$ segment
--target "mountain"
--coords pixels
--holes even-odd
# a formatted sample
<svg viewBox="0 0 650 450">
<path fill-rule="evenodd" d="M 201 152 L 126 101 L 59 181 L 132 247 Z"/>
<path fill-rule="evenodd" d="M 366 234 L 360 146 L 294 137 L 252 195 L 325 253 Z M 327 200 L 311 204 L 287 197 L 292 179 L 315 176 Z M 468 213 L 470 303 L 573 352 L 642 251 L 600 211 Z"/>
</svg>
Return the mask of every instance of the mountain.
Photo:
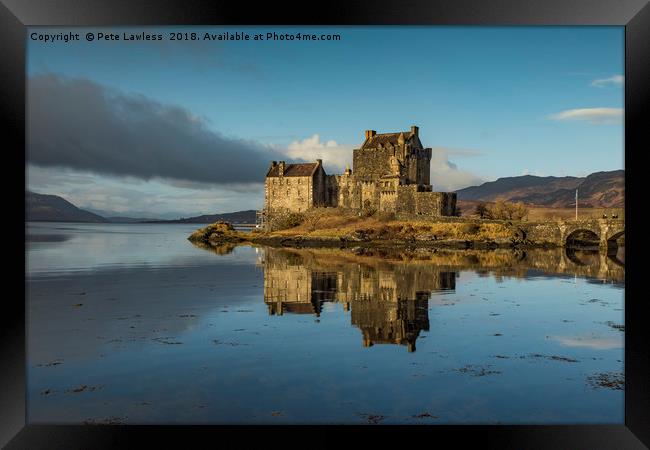
<svg viewBox="0 0 650 450">
<path fill-rule="evenodd" d="M 563 208 L 575 206 L 575 190 L 578 189 L 579 205 L 583 207 L 593 207 L 616 208 L 624 206 L 624 170 L 610 171 L 593 173 L 585 177 L 541 177 L 529 175 L 524 176 L 500 178 L 494 181 L 456 191 L 459 201 L 481 201 L 490 202 L 500 200 L 515 202 L 521 202 L 532 205 Z"/>
<path fill-rule="evenodd" d="M 246 211 L 241 211 L 229 213 L 206 215 L 202 215 L 193 217 L 176 219 L 177 220 L 148 220 L 147 223 L 213 223 L 221 220 L 233 223 L 246 224 L 254 224 L 256 221 L 256 210 L 244 210 Z"/>
<path fill-rule="evenodd" d="M 109 222 L 114 223 L 213 223 L 220 220 L 243 224 L 254 224 L 256 220 L 256 210 L 250 210 L 227 213 L 197 216 L 170 220 L 121 216 L 110 216 L 104 217 L 98 214 L 81 209 L 61 197 L 54 195 L 47 195 L 26 191 L 26 215 L 25 220 L 30 221 L 82 222 L 103 223 Z"/>
<path fill-rule="evenodd" d="M 458 200 L 470 200 L 493 201 L 500 198 L 505 200 L 509 200 L 514 196 L 518 196 L 534 194 L 549 193 L 559 189 L 575 189 L 578 185 L 584 181 L 584 178 L 574 177 L 553 177 L 555 176 L 542 177 L 530 175 L 524 175 L 525 176 L 499 178 L 496 181 L 483 183 L 482 185 L 469 187 L 456 191 Z"/>
<path fill-rule="evenodd" d="M 32 221 L 76 222 L 85 222 L 98 223 L 109 222 L 105 218 L 79 208 L 61 197 L 54 195 L 45 195 L 27 191 L 26 194 L 26 203 L 25 220 Z"/>
<path fill-rule="evenodd" d="M 128 221 L 129 222 L 151 221 L 160 220 L 174 220 L 182 215 L 179 213 L 168 212 L 162 213 L 154 213 L 146 211 L 133 210 L 123 211 L 119 211 L 86 207 L 86 210 L 98 215 L 106 218 L 111 221 L 122 222 Z"/>
</svg>

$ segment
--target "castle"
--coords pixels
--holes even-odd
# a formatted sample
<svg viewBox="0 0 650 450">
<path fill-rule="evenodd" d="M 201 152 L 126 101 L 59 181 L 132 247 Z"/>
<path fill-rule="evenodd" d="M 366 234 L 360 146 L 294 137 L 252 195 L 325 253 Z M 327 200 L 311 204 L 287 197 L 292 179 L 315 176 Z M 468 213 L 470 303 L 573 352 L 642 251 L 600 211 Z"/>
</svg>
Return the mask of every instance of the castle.
<svg viewBox="0 0 650 450">
<path fill-rule="evenodd" d="M 358 210 L 367 209 L 403 214 L 435 217 L 456 215 L 456 194 L 447 192 L 433 192 L 430 180 L 430 163 L 432 152 L 431 148 L 424 148 L 420 140 L 418 126 L 412 126 L 410 131 L 378 134 L 373 130 L 366 130 L 363 144 L 353 151 L 353 168 L 346 167 L 345 173 L 338 175 L 327 175 L 320 159 L 313 163 L 288 164 L 283 161 L 272 161 L 266 176 L 265 187 L 265 213 L 270 216 L 283 211 L 302 212 L 314 207 L 336 207 Z"/>
</svg>

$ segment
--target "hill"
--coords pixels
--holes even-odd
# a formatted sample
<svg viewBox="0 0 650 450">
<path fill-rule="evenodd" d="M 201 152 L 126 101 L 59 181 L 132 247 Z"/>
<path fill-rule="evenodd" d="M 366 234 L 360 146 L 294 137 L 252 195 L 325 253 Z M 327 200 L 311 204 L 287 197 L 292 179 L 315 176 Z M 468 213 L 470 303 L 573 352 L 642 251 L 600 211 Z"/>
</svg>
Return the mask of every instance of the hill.
<svg viewBox="0 0 650 450">
<path fill-rule="evenodd" d="M 186 218 L 182 218 L 173 220 L 148 220 L 147 223 L 201 223 L 210 224 L 219 221 L 224 221 L 239 224 L 254 224 L 256 221 L 256 210 L 245 210 L 236 212 L 219 214 L 203 215 Z"/>
<path fill-rule="evenodd" d="M 489 202 L 500 200 L 525 203 L 530 205 L 559 208 L 567 208 L 575 205 L 575 190 L 578 189 L 580 206 L 598 208 L 622 208 L 624 204 L 624 170 L 591 173 L 586 177 L 543 177 L 528 175 L 516 177 L 499 178 L 495 181 L 485 183 L 479 186 L 468 187 L 457 191 L 459 202 L 473 203 L 478 201 Z"/>
<path fill-rule="evenodd" d="M 254 224 L 256 220 L 256 210 L 250 210 L 227 213 L 204 215 L 170 220 L 117 216 L 104 217 L 98 214 L 81 209 L 59 196 L 42 194 L 26 191 L 26 221 L 84 222 L 95 223 L 204 223 L 210 224 L 219 221 L 225 221 L 242 224 Z"/>
<path fill-rule="evenodd" d="M 26 200 L 25 221 L 32 221 L 76 222 L 100 223 L 109 222 L 105 218 L 79 208 L 61 197 L 54 195 L 45 195 L 27 191 L 26 194 Z"/>
<path fill-rule="evenodd" d="M 139 218 L 120 216 L 107 216 L 106 218 L 109 222 L 114 223 L 140 223 L 155 220 L 157 219 L 147 218 Z"/>
</svg>

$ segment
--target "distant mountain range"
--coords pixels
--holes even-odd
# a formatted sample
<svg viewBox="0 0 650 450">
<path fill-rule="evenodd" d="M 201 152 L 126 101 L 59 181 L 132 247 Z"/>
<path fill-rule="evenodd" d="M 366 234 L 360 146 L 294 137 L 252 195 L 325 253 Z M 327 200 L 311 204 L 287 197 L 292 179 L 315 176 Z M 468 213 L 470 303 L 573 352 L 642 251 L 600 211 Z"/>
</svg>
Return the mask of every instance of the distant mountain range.
<svg viewBox="0 0 650 450">
<path fill-rule="evenodd" d="M 479 202 L 492 202 L 500 199 L 511 202 L 521 202 L 536 206 L 563 208 L 575 206 L 575 189 L 579 191 L 579 203 L 581 207 L 619 208 L 624 206 L 624 170 L 592 173 L 586 177 L 543 177 L 528 175 L 502 178 L 456 191 L 461 205 Z M 26 191 L 26 220 L 37 221 L 108 223 L 191 223 L 204 224 L 222 220 L 233 223 L 254 224 L 256 220 L 256 210 L 250 210 L 227 213 L 205 215 L 169 220 L 162 220 L 146 218 L 110 216 L 106 217 L 79 208 L 59 196 L 40 194 Z"/>
<path fill-rule="evenodd" d="M 104 217 L 98 214 L 81 209 L 61 197 L 54 195 L 47 195 L 26 191 L 26 208 L 25 221 L 34 221 L 71 222 L 100 223 L 200 223 L 212 223 L 222 219 L 233 223 L 254 224 L 256 220 L 256 210 L 250 210 L 220 214 L 206 215 L 170 220 L 160 220 L 148 218 L 140 218 L 116 216 Z"/>
<path fill-rule="evenodd" d="M 221 220 L 233 223 L 248 224 L 254 224 L 256 221 L 256 210 L 245 210 L 236 212 L 219 214 L 203 215 L 186 218 L 182 218 L 173 220 L 146 220 L 145 223 L 205 223 L 203 224 L 212 223 Z"/>
<path fill-rule="evenodd" d="M 529 175 L 514 177 L 500 178 L 492 182 L 486 182 L 479 186 L 468 187 L 457 191 L 458 200 L 474 202 L 478 201 L 491 202 L 498 200 L 513 202 L 521 202 L 536 206 L 563 208 L 575 206 L 575 190 L 578 189 L 579 205 L 583 207 L 617 208 L 624 207 L 625 174 L 624 170 L 591 173 L 586 177 L 542 177 Z"/>
<path fill-rule="evenodd" d="M 175 220 L 182 215 L 179 213 L 171 213 L 167 212 L 158 214 L 154 214 L 144 211 L 137 211 L 119 212 L 108 210 L 98 209 L 89 207 L 85 207 L 84 209 L 100 216 L 107 218 L 112 221 L 112 219 L 125 223 L 132 222 L 138 222 L 150 220 Z"/>
</svg>

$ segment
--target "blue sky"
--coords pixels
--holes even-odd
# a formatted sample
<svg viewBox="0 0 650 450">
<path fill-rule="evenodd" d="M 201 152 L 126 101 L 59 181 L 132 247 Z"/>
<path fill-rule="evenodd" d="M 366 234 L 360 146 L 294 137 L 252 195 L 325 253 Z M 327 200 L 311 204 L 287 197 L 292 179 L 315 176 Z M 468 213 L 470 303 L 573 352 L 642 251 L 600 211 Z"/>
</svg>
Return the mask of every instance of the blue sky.
<svg viewBox="0 0 650 450">
<path fill-rule="evenodd" d="M 418 124 L 423 145 L 434 148 L 431 182 L 441 190 L 454 189 L 501 177 L 525 174 L 585 176 L 591 172 L 623 168 L 623 123 L 624 28 L 620 27 L 224 27 L 142 28 L 30 28 L 30 33 L 80 32 L 81 41 L 46 43 L 28 39 L 28 75 L 30 79 L 47 74 L 70 80 L 86 79 L 111 92 L 184 109 L 207 130 L 230 140 L 245 140 L 272 150 L 268 159 L 285 152 L 287 161 L 323 157 L 328 172 L 338 172 L 351 158 L 351 149 L 361 144 L 365 128 L 385 132 L 409 129 L 410 124 Z M 30 189 L 69 196 L 81 206 L 111 210 L 110 194 L 122 187 L 162 201 L 150 204 L 122 201 L 119 212 L 181 213 L 212 212 L 261 207 L 261 179 L 222 184 L 218 179 L 191 184 L 191 177 L 164 172 L 139 179 L 137 173 L 102 172 L 102 164 L 73 167 L 54 158 L 29 163 L 28 174 Z M 167 34 L 171 31 L 196 31 L 201 38 L 205 32 L 242 31 L 248 33 L 287 32 L 340 33 L 341 41 L 168 41 Z M 161 33 L 165 38 L 162 42 L 85 41 L 87 31 Z M 72 187 L 74 179 L 82 179 L 106 195 L 92 196 Z M 188 207 L 181 199 L 192 193 L 201 201 Z M 129 149 L 114 149 L 128 157 Z"/>
</svg>

